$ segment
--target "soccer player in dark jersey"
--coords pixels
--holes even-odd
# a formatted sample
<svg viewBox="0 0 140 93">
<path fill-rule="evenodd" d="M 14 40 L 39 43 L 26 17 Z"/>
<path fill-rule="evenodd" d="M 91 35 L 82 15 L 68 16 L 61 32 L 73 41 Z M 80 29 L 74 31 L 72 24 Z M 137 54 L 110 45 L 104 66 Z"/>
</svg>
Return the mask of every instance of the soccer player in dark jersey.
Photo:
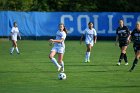
<svg viewBox="0 0 140 93">
<path fill-rule="evenodd" d="M 129 69 L 130 73 L 135 67 L 138 62 L 138 61 L 140 57 L 140 22 L 137 22 L 136 25 L 136 27 L 131 34 L 131 37 L 133 41 L 133 46 L 135 53 L 135 60 L 134 58 L 133 64 L 130 70 Z"/>
<path fill-rule="evenodd" d="M 116 37 L 116 46 L 118 41 L 119 43 L 119 45 L 121 52 L 119 60 L 117 64 L 118 66 L 122 63 L 121 62 L 123 58 L 125 62 L 125 65 L 128 65 L 128 62 L 126 52 L 127 47 L 130 41 L 129 39 L 130 37 L 130 32 L 127 26 L 124 26 L 124 23 L 122 19 L 120 20 L 119 21 L 119 26 L 116 31 L 117 36 Z"/>
</svg>

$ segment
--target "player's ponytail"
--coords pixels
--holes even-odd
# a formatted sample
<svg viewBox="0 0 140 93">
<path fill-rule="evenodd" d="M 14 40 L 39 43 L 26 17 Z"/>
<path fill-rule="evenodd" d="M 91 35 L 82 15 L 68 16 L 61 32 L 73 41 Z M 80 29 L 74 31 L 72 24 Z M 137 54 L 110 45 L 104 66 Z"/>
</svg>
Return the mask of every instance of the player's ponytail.
<svg viewBox="0 0 140 93">
<path fill-rule="evenodd" d="M 68 33 L 66 28 L 65 25 L 63 31 L 67 34 Z"/>
</svg>

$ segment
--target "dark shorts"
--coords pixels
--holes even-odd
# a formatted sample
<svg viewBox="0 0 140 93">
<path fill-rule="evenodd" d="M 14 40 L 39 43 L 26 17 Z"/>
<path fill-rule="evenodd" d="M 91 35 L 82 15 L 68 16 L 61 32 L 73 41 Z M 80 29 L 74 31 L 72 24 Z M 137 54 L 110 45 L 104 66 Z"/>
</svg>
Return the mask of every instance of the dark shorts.
<svg viewBox="0 0 140 93">
<path fill-rule="evenodd" d="M 119 46 L 120 48 L 124 46 L 128 46 L 128 45 L 127 41 L 123 41 L 125 42 L 119 42 Z"/>
<path fill-rule="evenodd" d="M 134 50 L 135 54 L 137 51 L 140 51 L 140 45 L 133 45 Z"/>
</svg>

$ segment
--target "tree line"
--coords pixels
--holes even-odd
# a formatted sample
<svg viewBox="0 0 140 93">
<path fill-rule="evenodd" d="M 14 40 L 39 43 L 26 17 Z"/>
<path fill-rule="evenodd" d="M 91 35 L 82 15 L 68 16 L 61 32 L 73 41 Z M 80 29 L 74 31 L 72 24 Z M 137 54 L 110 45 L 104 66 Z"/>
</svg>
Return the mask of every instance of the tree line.
<svg viewBox="0 0 140 93">
<path fill-rule="evenodd" d="M 6 10 L 13 11 L 41 11 L 52 12 L 56 11 L 73 12 L 105 12 L 103 11 L 108 12 L 140 12 L 140 1 L 138 0 L 0 0 L 0 11 L 8 11 Z"/>
</svg>

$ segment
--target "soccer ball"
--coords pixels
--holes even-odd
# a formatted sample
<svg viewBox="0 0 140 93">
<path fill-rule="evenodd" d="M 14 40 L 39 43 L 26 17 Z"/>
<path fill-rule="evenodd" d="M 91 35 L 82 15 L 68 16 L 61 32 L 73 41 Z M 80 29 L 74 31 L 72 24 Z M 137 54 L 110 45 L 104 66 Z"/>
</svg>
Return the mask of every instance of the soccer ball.
<svg viewBox="0 0 140 93">
<path fill-rule="evenodd" d="M 58 79 L 61 80 L 65 80 L 66 78 L 66 74 L 64 73 L 59 73 L 58 75 Z"/>
</svg>

